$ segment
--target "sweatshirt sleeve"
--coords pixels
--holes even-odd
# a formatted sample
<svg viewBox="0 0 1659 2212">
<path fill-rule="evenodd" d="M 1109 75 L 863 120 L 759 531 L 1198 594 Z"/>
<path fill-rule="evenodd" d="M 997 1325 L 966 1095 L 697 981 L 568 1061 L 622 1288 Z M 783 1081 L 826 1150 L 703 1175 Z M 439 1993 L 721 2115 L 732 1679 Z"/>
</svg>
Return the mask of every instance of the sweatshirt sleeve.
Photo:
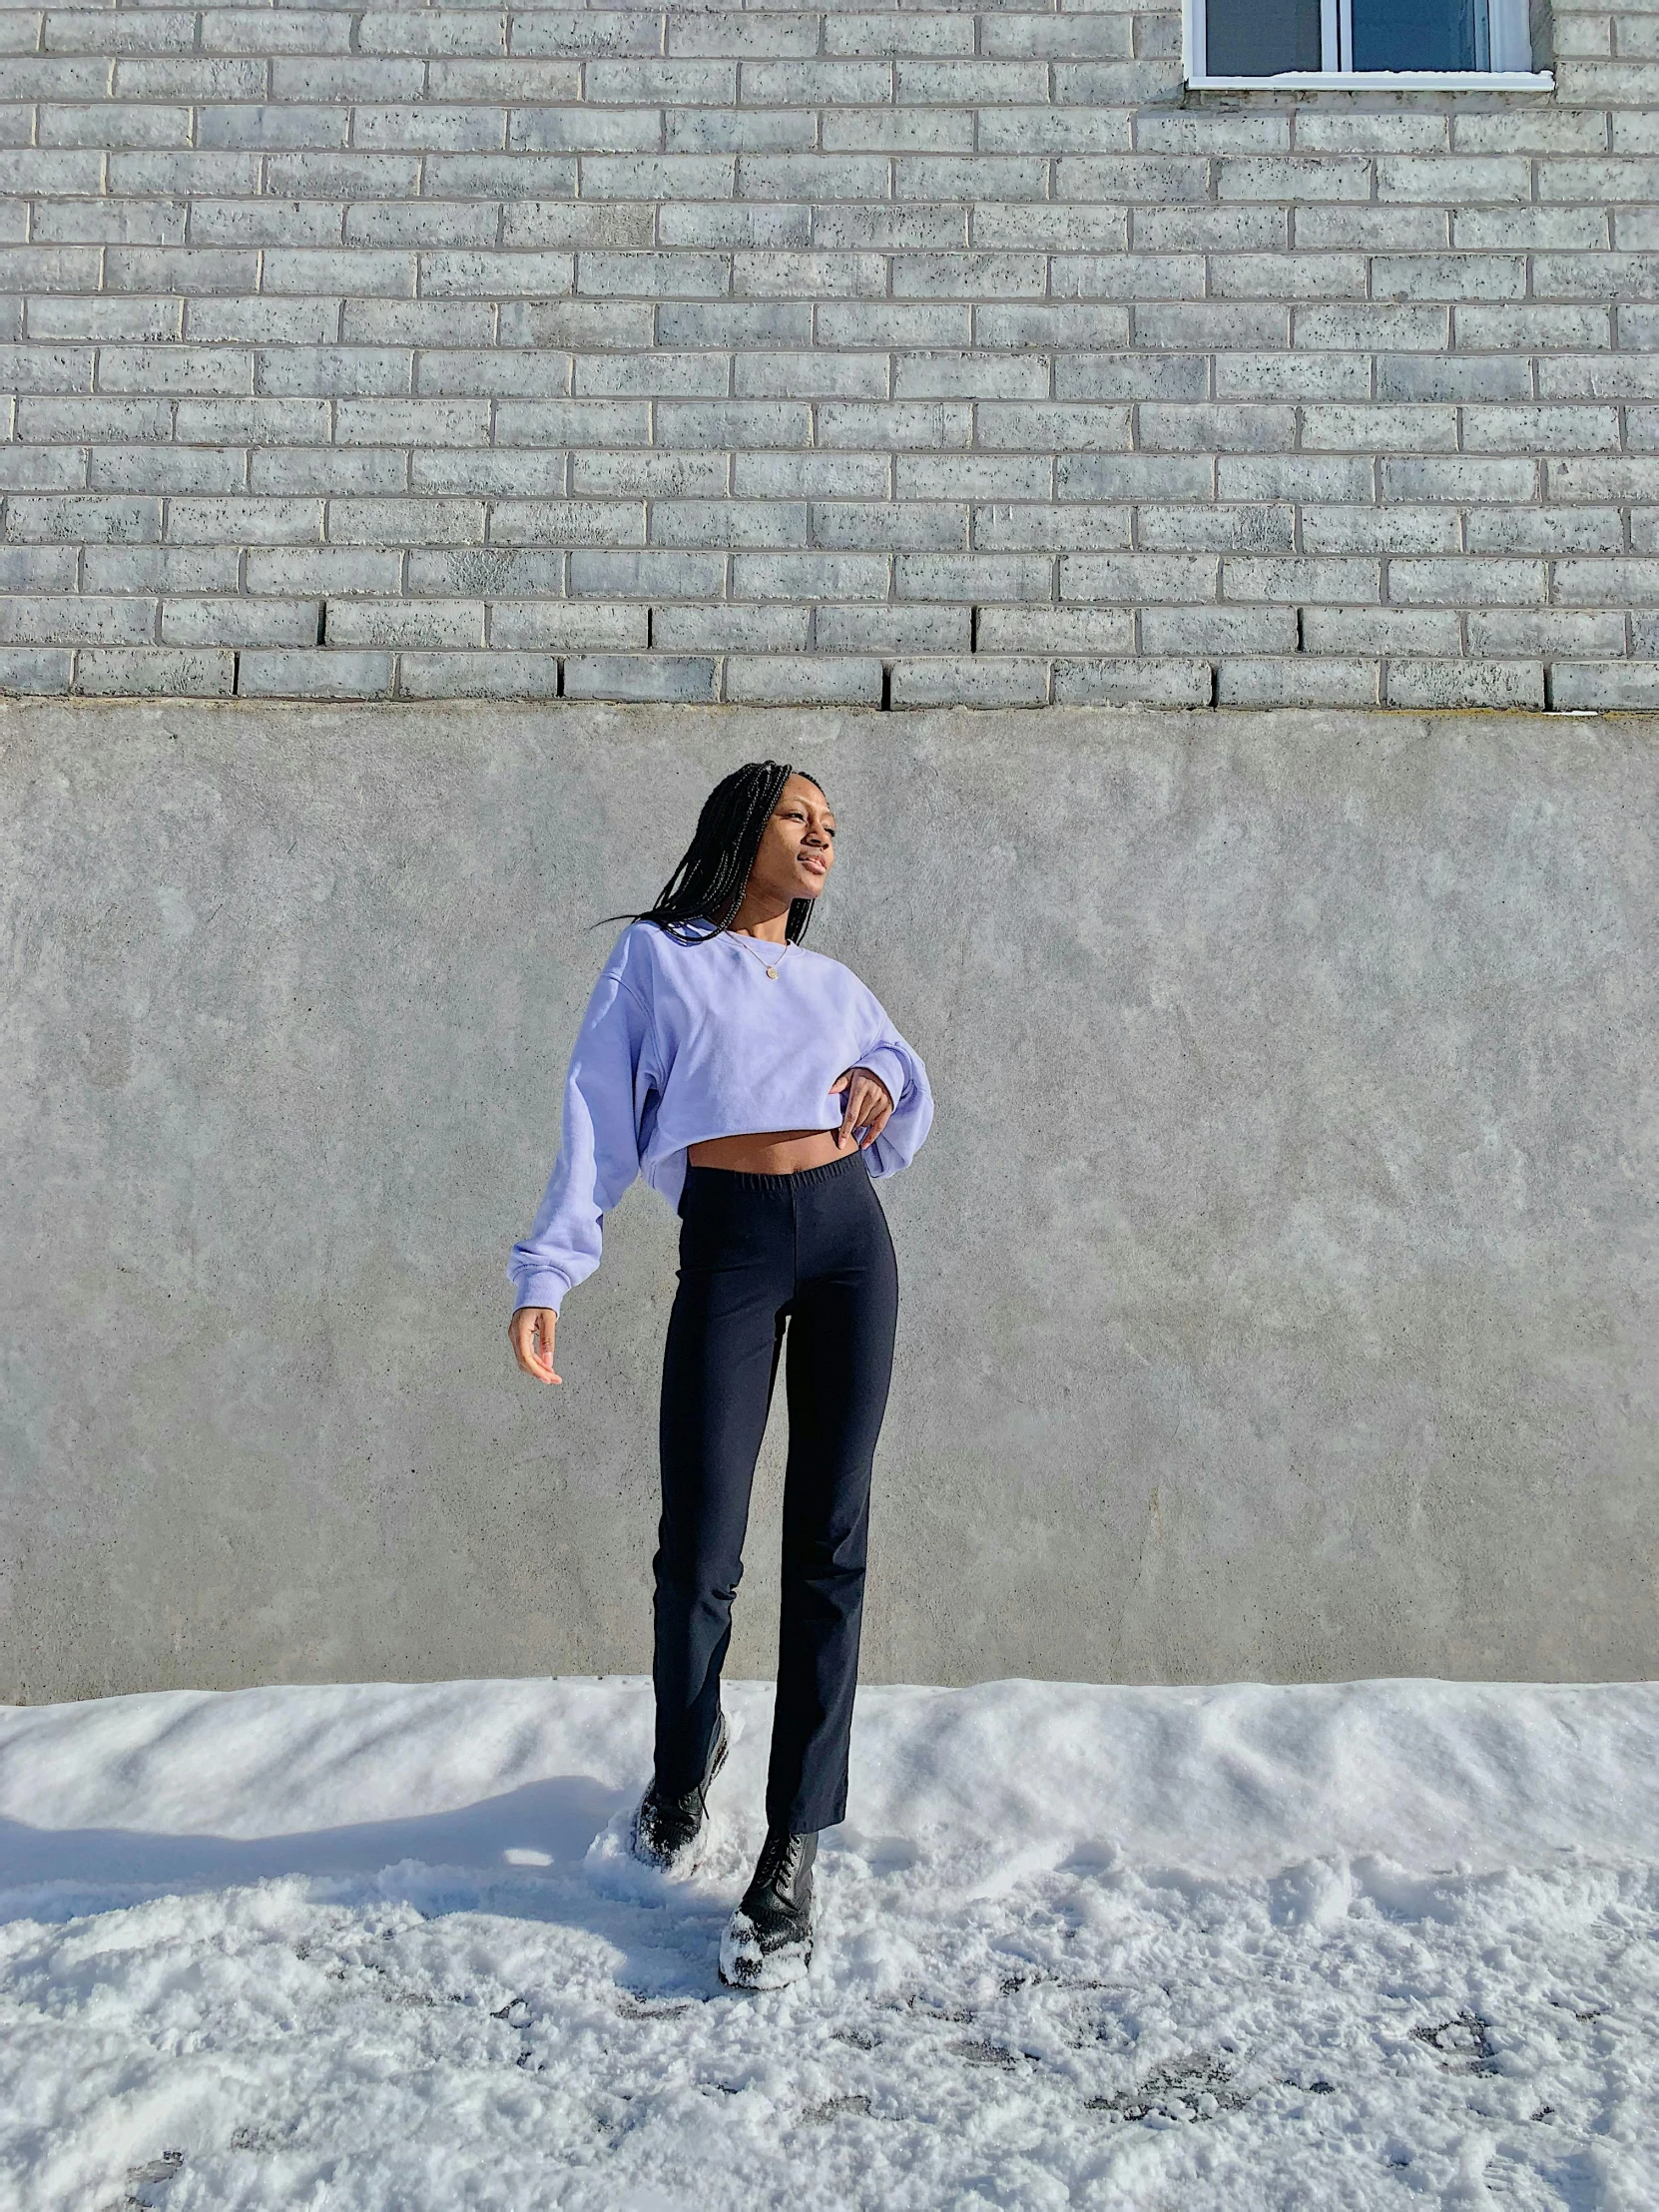
<svg viewBox="0 0 1659 2212">
<path fill-rule="evenodd" d="M 898 1172 L 910 1163 L 928 1133 L 933 1114 L 933 1103 L 925 1068 L 918 1054 L 901 1038 L 877 1003 L 874 1007 L 880 1022 L 879 1040 L 860 1055 L 858 1064 L 868 1068 L 886 1087 L 894 1102 L 893 1111 L 878 1137 L 865 1150 L 865 1161 L 875 1179 Z"/>
<path fill-rule="evenodd" d="M 567 1291 L 591 1274 L 599 1264 L 602 1246 L 601 1218 L 618 1204 L 639 1173 L 637 1102 L 649 1019 L 645 1006 L 621 974 L 620 950 L 607 964 L 591 996 L 572 1055 L 565 1086 L 560 1148 L 529 1236 L 514 1246 L 508 1271 L 514 1294 L 514 1311 L 527 1305 L 558 1310 Z"/>
</svg>

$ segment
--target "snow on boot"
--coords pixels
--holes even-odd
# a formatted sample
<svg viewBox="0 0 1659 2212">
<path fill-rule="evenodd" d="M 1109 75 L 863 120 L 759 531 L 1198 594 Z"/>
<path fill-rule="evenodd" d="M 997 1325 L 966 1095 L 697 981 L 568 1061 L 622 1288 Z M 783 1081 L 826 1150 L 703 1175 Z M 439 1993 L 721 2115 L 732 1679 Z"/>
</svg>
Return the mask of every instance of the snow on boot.
<svg viewBox="0 0 1659 2212">
<path fill-rule="evenodd" d="M 787 1831 L 770 1828 L 753 1878 L 723 1936 L 720 1957 L 720 1978 L 730 1986 L 764 1990 L 784 1987 L 806 1975 L 813 1951 L 813 1871 L 818 1845 L 817 1834 L 791 1836 Z"/>
<path fill-rule="evenodd" d="M 635 1814 L 629 1849 L 635 1859 L 664 1873 L 683 1877 L 696 1872 L 705 1831 L 708 1792 L 727 1757 L 729 1737 L 725 1716 L 722 1711 L 704 1779 L 692 1791 L 677 1799 L 660 1796 L 655 1783 L 648 1789 Z"/>
</svg>

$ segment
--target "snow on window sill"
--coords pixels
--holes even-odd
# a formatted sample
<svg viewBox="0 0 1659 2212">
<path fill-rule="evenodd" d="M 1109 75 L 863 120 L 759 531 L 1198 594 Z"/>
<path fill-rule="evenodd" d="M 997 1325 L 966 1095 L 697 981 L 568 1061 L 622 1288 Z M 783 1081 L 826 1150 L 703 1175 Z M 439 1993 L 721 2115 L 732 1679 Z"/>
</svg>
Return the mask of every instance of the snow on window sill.
<svg viewBox="0 0 1659 2212">
<path fill-rule="evenodd" d="M 1554 72 L 1438 71 L 1359 71 L 1355 72 L 1288 72 L 1272 76 L 1191 76 L 1186 79 L 1187 88 L 1194 91 L 1317 90 L 1466 91 L 1553 92 Z"/>
</svg>

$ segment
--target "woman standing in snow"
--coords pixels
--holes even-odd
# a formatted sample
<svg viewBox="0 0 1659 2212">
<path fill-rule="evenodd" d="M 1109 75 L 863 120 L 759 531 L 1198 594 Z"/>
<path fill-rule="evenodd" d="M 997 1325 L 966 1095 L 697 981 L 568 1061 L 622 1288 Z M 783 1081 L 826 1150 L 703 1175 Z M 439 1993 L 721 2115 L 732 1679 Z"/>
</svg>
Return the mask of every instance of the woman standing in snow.
<svg viewBox="0 0 1659 2212">
<path fill-rule="evenodd" d="M 812 1951 L 813 1867 L 819 1830 L 843 1820 L 863 1587 L 871 1463 L 888 1389 L 898 1291 L 892 1246 L 871 1180 L 906 1166 L 926 1136 L 933 1108 L 924 1069 L 873 996 L 846 968 L 801 944 L 834 856 L 834 821 L 822 788 L 804 773 L 766 761 L 729 774 L 705 802 L 693 840 L 653 906 L 622 932 L 590 999 L 567 1075 L 560 1150 L 530 1236 L 513 1249 L 511 1346 L 521 1369 L 552 1384 L 555 1323 L 566 1293 L 599 1265 L 602 1219 L 641 1172 L 681 1213 L 680 1272 L 665 1353 L 660 1427 L 662 1510 L 654 1569 L 655 1773 L 633 1820 L 632 1849 L 644 1862 L 679 1873 L 696 1867 L 711 1785 L 729 1744 L 719 1696 L 754 1471 L 784 1341 L 790 1441 L 785 1488 L 780 1656 L 763 1853 L 721 1946 L 721 1977 L 736 1986 L 777 1987 L 805 1973 Z"/>
</svg>

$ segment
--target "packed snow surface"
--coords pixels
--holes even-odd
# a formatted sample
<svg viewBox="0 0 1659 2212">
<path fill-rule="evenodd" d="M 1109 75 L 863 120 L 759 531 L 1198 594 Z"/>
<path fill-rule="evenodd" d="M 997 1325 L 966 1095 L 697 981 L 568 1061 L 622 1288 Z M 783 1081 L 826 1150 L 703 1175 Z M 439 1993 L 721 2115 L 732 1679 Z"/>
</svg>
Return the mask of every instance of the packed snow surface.
<svg viewBox="0 0 1659 2212">
<path fill-rule="evenodd" d="M 1321 1688 L 1122 1689 L 1014 1682 L 963 1690 L 864 1689 L 857 1700 L 851 1819 L 821 1850 L 819 1951 L 807 1982 L 771 1996 L 726 1992 L 715 1974 L 720 1934 L 760 1842 L 770 1688 L 728 1686 L 738 1743 L 716 1787 L 711 1863 L 680 1885 L 634 1867 L 621 1840 L 650 1757 L 649 1686 L 610 1679 L 153 1694 L 57 1708 L 0 1709 L 0 2201 L 9 2211 L 325 2212 L 666 2212 L 689 2207 L 1101 2207 L 1103 2212 L 1350 2212 L 1440 2205 L 1655 2212 L 1659 2195 L 1659 1686 L 1521 1687 L 1386 1681 Z"/>
</svg>

